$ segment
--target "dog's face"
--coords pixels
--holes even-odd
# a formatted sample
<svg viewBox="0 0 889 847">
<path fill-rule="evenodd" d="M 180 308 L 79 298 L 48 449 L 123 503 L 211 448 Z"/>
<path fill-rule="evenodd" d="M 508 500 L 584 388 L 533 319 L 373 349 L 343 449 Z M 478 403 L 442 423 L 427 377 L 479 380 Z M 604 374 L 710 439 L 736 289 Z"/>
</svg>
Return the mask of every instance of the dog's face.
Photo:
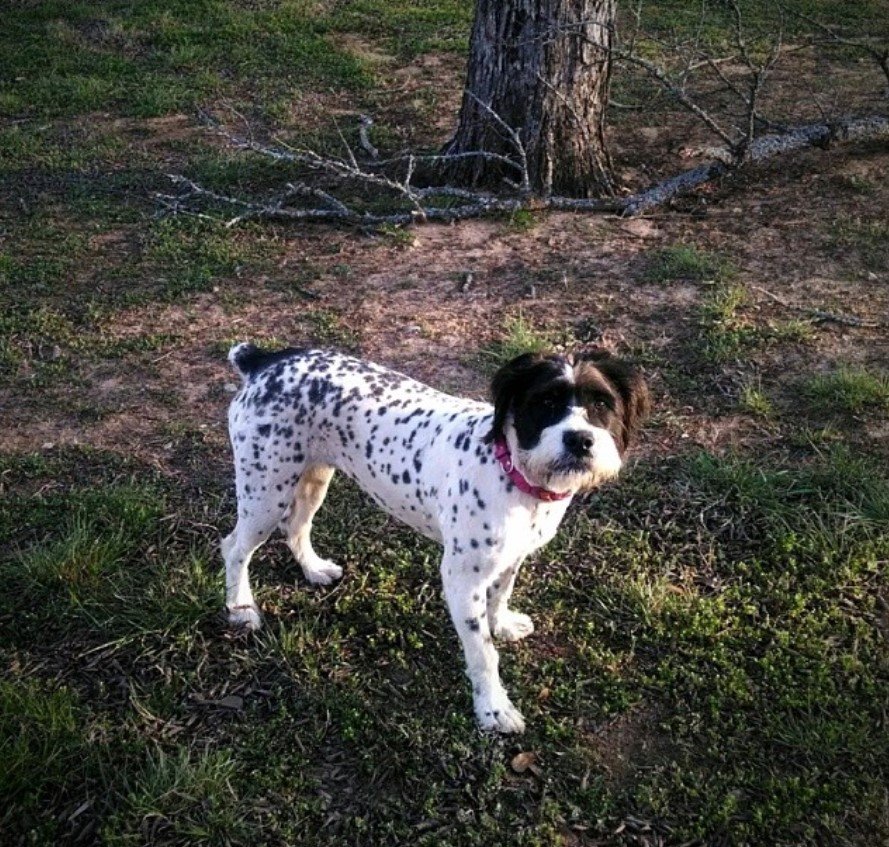
<svg viewBox="0 0 889 847">
<path fill-rule="evenodd" d="M 617 475 L 622 465 L 624 455 L 649 407 L 647 387 L 638 369 L 599 349 L 567 357 L 526 353 L 507 363 L 493 376 L 492 387 L 495 414 L 488 440 L 505 437 L 517 465 L 531 482 L 558 493 L 588 490 Z"/>
</svg>

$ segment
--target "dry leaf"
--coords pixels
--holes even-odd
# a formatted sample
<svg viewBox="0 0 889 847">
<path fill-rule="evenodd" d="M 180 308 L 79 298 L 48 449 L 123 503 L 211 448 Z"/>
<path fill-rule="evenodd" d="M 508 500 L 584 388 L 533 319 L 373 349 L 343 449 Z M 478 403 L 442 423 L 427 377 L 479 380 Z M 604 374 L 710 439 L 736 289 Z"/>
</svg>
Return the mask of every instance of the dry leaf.
<svg viewBox="0 0 889 847">
<path fill-rule="evenodd" d="M 535 773 L 537 769 L 533 767 L 536 763 L 537 757 L 536 753 L 529 751 L 525 751 L 515 755 L 511 761 L 511 769 L 517 773 L 523 773 L 530 770 Z"/>
</svg>

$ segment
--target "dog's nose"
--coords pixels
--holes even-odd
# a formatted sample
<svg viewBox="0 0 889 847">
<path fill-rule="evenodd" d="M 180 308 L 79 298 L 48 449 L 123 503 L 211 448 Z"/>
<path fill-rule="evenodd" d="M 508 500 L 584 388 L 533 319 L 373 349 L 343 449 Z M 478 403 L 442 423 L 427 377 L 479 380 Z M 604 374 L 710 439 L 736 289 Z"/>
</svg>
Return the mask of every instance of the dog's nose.
<svg viewBox="0 0 889 847">
<path fill-rule="evenodd" d="M 587 431 L 568 431 L 563 434 L 563 442 L 567 450 L 572 454 L 581 458 L 589 456 L 592 452 L 595 442 L 593 434 Z"/>
</svg>

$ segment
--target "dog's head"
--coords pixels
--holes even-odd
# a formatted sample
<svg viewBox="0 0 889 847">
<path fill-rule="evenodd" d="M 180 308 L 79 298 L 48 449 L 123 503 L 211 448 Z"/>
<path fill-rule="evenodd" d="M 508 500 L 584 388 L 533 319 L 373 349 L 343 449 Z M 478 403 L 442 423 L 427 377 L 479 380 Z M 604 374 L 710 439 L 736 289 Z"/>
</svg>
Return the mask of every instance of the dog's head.
<svg viewBox="0 0 889 847">
<path fill-rule="evenodd" d="M 602 350 L 594 349 L 571 356 L 524 354 L 504 365 L 495 375 L 492 382 L 494 413 L 492 427 L 486 438 L 489 443 L 500 437 L 506 439 L 516 465 L 532 483 L 559 493 L 588 490 L 617 475 L 622 465 L 624 455 L 649 409 L 649 394 L 642 375 L 636 367 Z"/>
</svg>

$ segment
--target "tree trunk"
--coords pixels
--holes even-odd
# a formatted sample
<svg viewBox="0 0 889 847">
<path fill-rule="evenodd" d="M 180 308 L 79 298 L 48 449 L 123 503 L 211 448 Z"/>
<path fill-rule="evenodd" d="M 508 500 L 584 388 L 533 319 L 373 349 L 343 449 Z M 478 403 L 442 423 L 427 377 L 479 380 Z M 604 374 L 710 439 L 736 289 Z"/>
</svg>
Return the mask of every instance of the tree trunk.
<svg viewBox="0 0 889 847">
<path fill-rule="evenodd" d="M 466 83 L 457 132 L 442 152 L 453 156 L 482 150 L 520 162 L 524 153 L 525 188 L 545 196 L 555 194 L 585 197 L 613 195 L 610 159 L 604 141 L 604 119 L 608 98 L 611 66 L 610 49 L 614 34 L 615 0 L 477 0 Z M 492 157 L 465 156 L 447 165 L 447 178 L 464 185 L 499 187 L 504 178 L 521 184 L 523 171 Z M 511 139 L 509 129 L 517 133 Z"/>
</svg>

